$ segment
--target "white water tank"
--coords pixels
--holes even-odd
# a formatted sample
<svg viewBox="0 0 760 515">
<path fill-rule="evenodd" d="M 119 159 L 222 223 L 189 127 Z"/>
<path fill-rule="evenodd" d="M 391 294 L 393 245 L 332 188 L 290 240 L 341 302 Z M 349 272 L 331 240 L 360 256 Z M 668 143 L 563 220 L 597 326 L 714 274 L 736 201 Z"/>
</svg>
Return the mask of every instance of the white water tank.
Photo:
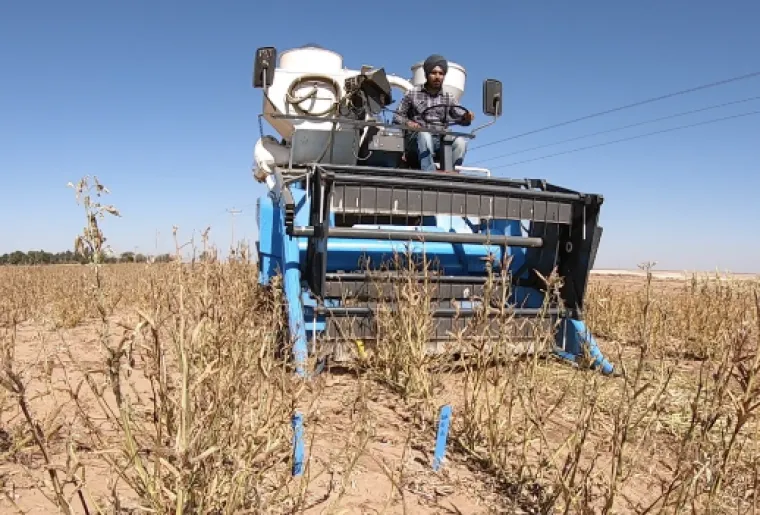
<svg viewBox="0 0 760 515">
<path fill-rule="evenodd" d="M 291 72 L 330 74 L 336 72 L 341 72 L 343 68 L 343 59 L 341 55 L 333 51 L 313 46 L 305 46 L 307 47 L 296 48 L 285 51 L 280 55 L 279 64 L 280 69 Z"/>
<path fill-rule="evenodd" d="M 456 102 L 459 102 L 465 89 L 466 79 L 466 71 L 462 66 L 449 60 L 447 73 L 444 79 L 443 90 L 453 95 Z M 421 86 L 426 82 L 426 78 L 423 66 L 424 60 L 414 64 L 411 68 L 413 75 L 412 80 L 413 86 Z"/>
</svg>

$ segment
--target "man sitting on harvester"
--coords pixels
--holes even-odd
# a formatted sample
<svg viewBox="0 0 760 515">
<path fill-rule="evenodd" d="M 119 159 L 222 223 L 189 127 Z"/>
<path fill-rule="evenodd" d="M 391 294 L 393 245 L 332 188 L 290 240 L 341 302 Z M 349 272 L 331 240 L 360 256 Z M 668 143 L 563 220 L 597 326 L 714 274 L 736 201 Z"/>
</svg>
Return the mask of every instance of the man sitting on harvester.
<svg viewBox="0 0 760 515">
<path fill-rule="evenodd" d="M 406 94 L 399 104 L 393 119 L 394 123 L 416 129 L 430 128 L 436 130 L 446 130 L 448 124 L 453 122 L 468 127 L 474 118 L 474 113 L 467 111 L 462 115 L 462 107 L 454 108 L 458 104 L 452 95 L 442 89 L 448 66 L 446 59 L 439 55 L 433 54 L 424 61 L 423 68 L 427 82 Z M 421 131 L 406 131 L 405 142 L 405 151 L 407 155 L 411 152 L 415 153 L 419 160 L 421 171 L 435 171 L 434 157 L 440 149 L 441 135 Z M 455 139 L 452 145 L 453 162 L 455 166 L 462 164 L 468 142 L 466 138 L 460 136 Z M 430 109 L 435 106 L 440 106 L 440 109 Z"/>
</svg>

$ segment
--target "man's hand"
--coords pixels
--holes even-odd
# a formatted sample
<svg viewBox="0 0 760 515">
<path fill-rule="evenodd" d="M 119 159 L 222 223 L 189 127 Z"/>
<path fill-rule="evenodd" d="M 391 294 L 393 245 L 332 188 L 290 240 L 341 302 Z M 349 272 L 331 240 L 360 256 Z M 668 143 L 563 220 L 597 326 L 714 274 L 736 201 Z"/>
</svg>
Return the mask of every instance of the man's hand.
<svg viewBox="0 0 760 515">
<path fill-rule="evenodd" d="M 463 121 L 466 122 L 471 122 L 474 120 L 475 116 L 473 112 L 469 111 L 467 111 L 467 113 L 463 115 Z"/>
<path fill-rule="evenodd" d="M 408 127 L 416 129 L 420 129 L 421 127 L 422 126 L 418 123 L 413 121 L 408 121 L 407 124 Z"/>
</svg>

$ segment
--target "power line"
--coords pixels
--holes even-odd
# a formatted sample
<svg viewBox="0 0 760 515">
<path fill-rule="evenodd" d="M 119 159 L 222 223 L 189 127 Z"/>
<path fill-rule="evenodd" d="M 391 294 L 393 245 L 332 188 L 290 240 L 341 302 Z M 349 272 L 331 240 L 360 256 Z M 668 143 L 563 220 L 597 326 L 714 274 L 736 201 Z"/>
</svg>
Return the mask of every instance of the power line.
<svg viewBox="0 0 760 515">
<path fill-rule="evenodd" d="M 760 95 L 747 98 L 687 111 L 623 126 L 587 134 L 546 144 L 499 155 L 472 163 L 474 166 L 480 164 L 509 156 L 527 152 L 561 144 L 586 138 L 618 131 L 634 127 L 687 115 L 710 110 L 760 99 Z"/>
<path fill-rule="evenodd" d="M 704 89 L 710 88 L 729 83 L 754 77 L 760 75 L 760 70 L 752 73 L 747 74 L 687 89 L 652 98 L 626 105 L 595 113 L 571 120 L 555 124 L 524 133 L 494 141 L 489 143 L 472 147 L 470 150 L 474 150 L 495 144 L 515 139 L 540 132 L 570 124 L 589 119 L 595 117 L 650 103 L 685 94 Z"/>
<path fill-rule="evenodd" d="M 227 211 L 231 216 L 231 250 L 235 245 L 235 237 L 234 226 L 235 216 L 242 213 L 243 211 L 239 209 L 227 209 Z"/>
<path fill-rule="evenodd" d="M 638 135 L 588 146 L 573 149 L 566 151 L 556 153 L 542 156 L 536 158 L 490 167 L 491 170 L 508 167 L 549 158 L 581 151 L 633 140 L 654 135 L 675 131 L 718 122 L 756 114 L 760 114 L 760 110 L 753 111 L 724 117 L 671 128 Z"/>
</svg>

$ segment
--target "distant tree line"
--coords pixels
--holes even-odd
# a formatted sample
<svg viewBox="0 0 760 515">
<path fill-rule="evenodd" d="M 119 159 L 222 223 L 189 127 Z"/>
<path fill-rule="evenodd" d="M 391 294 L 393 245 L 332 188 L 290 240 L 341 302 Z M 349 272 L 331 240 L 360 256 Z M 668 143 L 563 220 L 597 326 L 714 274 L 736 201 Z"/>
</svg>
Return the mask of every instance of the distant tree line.
<svg viewBox="0 0 760 515">
<path fill-rule="evenodd" d="M 53 253 L 42 250 L 25 252 L 21 251 L 17 251 L 0 255 L 0 266 L 5 265 L 40 265 L 63 264 L 85 264 L 91 261 L 87 256 L 70 251 Z M 124 252 L 118 256 L 104 256 L 102 262 L 114 264 L 117 263 L 144 263 L 149 261 L 158 262 L 168 262 L 172 260 L 171 254 L 162 254 L 154 257 L 132 252 Z"/>
</svg>

